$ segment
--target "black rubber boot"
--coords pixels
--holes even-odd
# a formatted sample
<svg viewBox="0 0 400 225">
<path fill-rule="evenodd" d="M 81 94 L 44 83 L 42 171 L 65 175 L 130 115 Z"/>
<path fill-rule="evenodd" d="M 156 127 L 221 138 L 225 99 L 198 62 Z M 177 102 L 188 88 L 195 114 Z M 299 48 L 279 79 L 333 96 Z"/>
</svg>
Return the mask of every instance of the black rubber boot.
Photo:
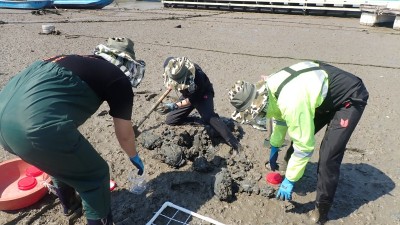
<svg viewBox="0 0 400 225">
<path fill-rule="evenodd" d="M 87 219 L 87 225 L 112 225 L 114 224 L 113 221 L 111 210 L 106 218 L 98 219 L 91 220 L 93 219 Z"/>
<path fill-rule="evenodd" d="M 69 216 L 73 214 L 76 210 L 82 208 L 82 203 L 80 197 L 78 197 L 75 191 L 72 187 L 64 187 L 60 188 L 56 188 L 56 192 L 61 204 L 63 208 L 63 213 L 65 216 Z"/>
<path fill-rule="evenodd" d="M 226 142 L 228 145 L 232 147 L 235 151 L 240 152 L 242 149 L 242 147 L 239 142 L 234 136 L 225 123 L 218 117 L 212 117 L 209 122 L 210 124 L 219 134 Z"/>
<path fill-rule="evenodd" d="M 311 213 L 310 220 L 315 224 L 323 225 L 324 224 L 328 221 L 328 213 L 331 207 L 331 204 L 325 203 L 316 203 L 315 208 Z"/>
</svg>

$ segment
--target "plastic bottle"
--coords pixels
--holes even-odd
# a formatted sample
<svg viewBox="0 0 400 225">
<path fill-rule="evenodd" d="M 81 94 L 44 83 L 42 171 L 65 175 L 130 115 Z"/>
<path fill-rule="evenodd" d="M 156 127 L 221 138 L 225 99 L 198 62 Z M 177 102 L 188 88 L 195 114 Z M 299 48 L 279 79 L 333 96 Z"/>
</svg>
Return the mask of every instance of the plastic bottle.
<svg viewBox="0 0 400 225">
<path fill-rule="evenodd" d="M 136 194 L 141 194 L 146 190 L 147 186 L 147 182 L 145 173 L 141 174 L 143 175 L 138 175 L 137 172 L 137 170 L 132 170 L 128 178 L 130 182 L 130 192 Z"/>
</svg>

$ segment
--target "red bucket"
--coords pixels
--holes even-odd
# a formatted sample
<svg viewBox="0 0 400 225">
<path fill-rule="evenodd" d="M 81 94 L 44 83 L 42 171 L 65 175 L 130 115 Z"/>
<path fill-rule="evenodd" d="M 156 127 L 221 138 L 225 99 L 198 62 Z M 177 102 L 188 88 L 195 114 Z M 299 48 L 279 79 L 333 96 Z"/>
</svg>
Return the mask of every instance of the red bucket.
<svg viewBox="0 0 400 225">
<path fill-rule="evenodd" d="M 25 162 L 19 158 L 16 158 L 0 163 L 0 210 L 15 210 L 27 207 L 37 202 L 45 196 L 48 192 L 47 188 L 43 184 L 44 182 L 49 183 L 51 182 L 51 178 L 46 173 L 40 172 L 36 169 L 38 168 L 32 170 L 33 166 Z M 28 171 L 31 176 L 26 176 Z"/>
</svg>

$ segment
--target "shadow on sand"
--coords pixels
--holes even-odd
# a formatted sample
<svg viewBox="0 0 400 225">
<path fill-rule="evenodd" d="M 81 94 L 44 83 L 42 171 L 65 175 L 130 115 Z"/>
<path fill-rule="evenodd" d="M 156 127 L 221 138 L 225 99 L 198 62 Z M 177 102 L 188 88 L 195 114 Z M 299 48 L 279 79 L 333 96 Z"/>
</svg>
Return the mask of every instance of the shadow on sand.
<svg viewBox="0 0 400 225">
<path fill-rule="evenodd" d="M 168 201 L 187 209 L 196 212 L 203 205 L 213 197 L 214 193 L 213 189 L 215 180 L 215 175 L 222 169 L 219 167 L 208 173 L 201 173 L 194 171 L 175 171 L 163 173 L 148 182 L 146 191 L 142 194 L 138 195 L 130 193 L 128 190 L 124 189 L 112 192 L 112 205 L 114 221 L 117 225 L 146 224 L 161 207 L 164 203 Z"/>
<path fill-rule="evenodd" d="M 335 220 L 346 217 L 364 205 L 381 197 L 390 193 L 395 188 L 395 184 L 388 176 L 378 169 L 370 165 L 363 163 L 358 164 L 346 163 L 341 164 L 341 175 L 332 208 L 329 213 L 329 217 L 331 220 Z M 317 163 L 309 163 L 302 179 L 296 183 L 295 192 L 300 195 L 308 194 L 316 190 L 317 178 Z M 288 211 L 294 213 L 306 213 L 314 209 L 314 201 L 303 204 L 297 203 L 294 202 L 294 208 Z"/>
</svg>

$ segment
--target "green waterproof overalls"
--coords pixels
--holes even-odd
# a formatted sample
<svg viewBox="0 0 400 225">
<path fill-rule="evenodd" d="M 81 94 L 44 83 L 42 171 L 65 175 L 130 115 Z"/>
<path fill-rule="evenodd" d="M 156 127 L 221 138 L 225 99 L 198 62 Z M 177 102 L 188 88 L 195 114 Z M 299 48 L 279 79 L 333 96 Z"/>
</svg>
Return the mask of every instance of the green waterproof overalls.
<svg viewBox="0 0 400 225">
<path fill-rule="evenodd" d="M 88 118 L 96 112 L 102 102 L 92 89 L 76 75 L 52 62 L 37 61 L 11 79 L 7 85 L 0 92 L 0 143 L 7 150 L 19 156 L 25 161 L 39 168 L 52 176 L 52 180 L 56 187 L 66 184 L 74 188 L 80 195 L 88 219 L 97 219 L 106 217 L 110 210 L 109 172 L 108 165 L 104 160 L 78 130 L 79 126 L 83 124 Z"/>
</svg>

